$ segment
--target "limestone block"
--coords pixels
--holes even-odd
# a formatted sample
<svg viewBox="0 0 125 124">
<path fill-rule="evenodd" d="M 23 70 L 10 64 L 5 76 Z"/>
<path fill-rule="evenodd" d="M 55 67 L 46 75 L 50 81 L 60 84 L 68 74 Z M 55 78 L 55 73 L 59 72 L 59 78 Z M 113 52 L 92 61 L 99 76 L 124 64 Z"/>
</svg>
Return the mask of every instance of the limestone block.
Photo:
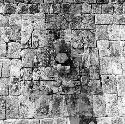
<svg viewBox="0 0 125 124">
<path fill-rule="evenodd" d="M 101 6 L 103 5 L 99 4 L 92 4 L 92 13 L 95 14 L 101 14 Z"/>
<path fill-rule="evenodd" d="M 9 78 L 1 78 L 0 81 L 0 95 L 8 95 L 8 84 Z"/>
<path fill-rule="evenodd" d="M 124 94 L 123 96 L 119 96 L 118 99 L 118 106 L 119 112 L 119 116 L 124 116 L 125 114 L 125 101 Z"/>
<path fill-rule="evenodd" d="M 117 93 L 117 79 L 115 75 L 103 75 L 101 76 L 102 78 L 102 88 L 104 93 Z"/>
<path fill-rule="evenodd" d="M 6 117 L 5 112 L 5 105 L 6 97 L 2 96 L 0 98 L 0 119 L 5 119 L 5 115 Z"/>
<path fill-rule="evenodd" d="M 119 25 L 109 25 L 108 28 L 108 32 L 109 40 L 120 40 L 121 32 L 120 34 L 121 30 Z"/>
<path fill-rule="evenodd" d="M 97 118 L 97 124 L 112 124 L 112 118 L 110 117 L 100 117 L 102 118 Z"/>
<path fill-rule="evenodd" d="M 93 95 L 93 109 L 95 117 L 102 117 L 106 115 L 106 105 L 105 100 L 103 95 Z"/>
<path fill-rule="evenodd" d="M 25 67 L 32 67 L 33 66 L 34 56 L 34 51 L 31 49 L 25 49 L 21 51 L 22 61 L 22 65 Z"/>
<path fill-rule="evenodd" d="M 8 57 L 11 58 L 20 58 L 21 46 L 19 43 L 16 43 L 12 42 L 8 44 Z"/>
<path fill-rule="evenodd" d="M 120 34 L 120 40 L 125 40 L 125 28 L 124 30 L 125 26 L 124 25 L 120 25 L 120 30 L 119 28 Z"/>
<path fill-rule="evenodd" d="M 82 24 L 81 29 L 94 29 L 95 27 L 95 16 L 90 14 L 83 14 L 82 17 Z"/>
<path fill-rule="evenodd" d="M 21 61 L 17 59 L 14 59 L 10 61 L 10 65 L 11 63 L 10 68 L 10 76 L 20 77 L 20 72 L 21 74 L 20 70 L 22 66 L 22 62 Z"/>
<path fill-rule="evenodd" d="M 9 94 L 12 95 L 20 95 L 20 88 L 21 90 L 20 86 L 20 82 L 18 77 L 10 77 L 9 84 Z"/>
<path fill-rule="evenodd" d="M 110 14 L 96 14 L 95 17 L 95 24 L 112 24 L 116 23 L 116 17 Z"/>
<path fill-rule="evenodd" d="M 17 96 L 7 96 L 6 101 L 6 115 L 7 119 L 12 119 L 19 118 L 19 107 L 18 109 L 19 105 L 19 100 Z"/>
<path fill-rule="evenodd" d="M 2 59 L 4 60 L 1 60 L 3 64 L 2 69 L 2 77 L 9 77 L 10 75 L 10 60 L 6 59 Z"/>
<path fill-rule="evenodd" d="M 117 94 L 104 94 L 104 98 L 106 103 L 106 115 L 110 117 L 112 116 L 115 117 L 113 116 L 118 116 L 119 115 L 118 104 L 118 99 Z"/>
<path fill-rule="evenodd" d="M 18 101 L 19 105 L 19 117 L 22 118 L 33 118 L 34 117 L 36 113 L 36 109 L 35 104 L 34 102 L 30 101 L 28 95 L 27 97 L 25 93 L 25 97 L 24 95 L 21 95 L 17 98 L 19 98 L 19 103 Z"/>
<path fill-rule="evenodd" d="M 101 58 L 100 61 L 100 65 L 101 71 L 100 69 L 101 74 L 112 74 L 112 66 L 111 68 L 112 65 L 111 58 L 105 57 L 106 58 Z"/>
<path fill-rule="evenodd" d="M 106 25 L 96 25 L 96 33 L 95 34 L 96 40 L 108 40 L 109 39 L 108 30 L 108 26 Z"/>
<path fill-rule="evenodd" d="M 113 14 L 114 10 L 114 6 L 111 4 L 103 4 L 102 7 L 102 13 L 105 14 Z"/>
<path fill-rule="evenodd" d="M 6 57 L 7 53 L 6 48 L 6 44 L 5 43 L 1 43 L 0 46 L 0 57 Z"/>
<path fill-rule="evenodd" d="M 124 124 L 124 117 L 112 117 L 112 121 L 111 119 L 112 123 L 113 124 Z"/>
<path fill-rule="evenodd" d="M 82 13 L 91 13 L 91 5 L 87 3 L 83 3 L 82 6 Z"/>
<path fill-rule="evenodd" d="M 119 76 L 121 75 L 117 76 L 117 83 L 118 81 L 117 86 L 118 96 L 121 96 L 125 94 L 125 85 L 124 80 L 125 82 L 125 76 L 123 75 Z"/>
<path fill-rule="evenodd" d="M 116 42 L 105 40 L 100 40 L 98 41 L 97 42 L 97 46 L 99 50 L 99 53 L 100 57 L 120 57 L 122 50 L 121 52 L 122 49 L 121 42 Z"/>
<path fill-rule="evenodd" d="M 5 26 L 9 27 L 9 18 L 6 16 L 0 15 L 0 27 L 5 27 Z"/>
<path fill-rule="evenodd" d="M 4 14 L 11 15 L 11 14 L 15 14 L 16 12 L 16 4 L 12 4 L 11 2 L 11 4 L 7 3 L 5 6 Z"/>
<path fill-rule="evenodd" d="M 121 75 L 123 72 L 121 62 L 122 61 L 118 58 L 113 58 L 112 61 L 112 67 L 111 65 L 112 70 L 112 74 L 119 75 Z"/>
</svg>

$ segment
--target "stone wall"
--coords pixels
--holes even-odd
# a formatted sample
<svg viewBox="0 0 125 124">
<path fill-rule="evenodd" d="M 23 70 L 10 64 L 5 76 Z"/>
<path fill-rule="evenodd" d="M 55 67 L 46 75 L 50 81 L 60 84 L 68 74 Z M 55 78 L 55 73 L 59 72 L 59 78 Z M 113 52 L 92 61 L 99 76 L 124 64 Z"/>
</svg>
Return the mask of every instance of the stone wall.
<svg viewBox="0 0 125 124">
<path fill-rule="evenodd" d="M 0 0 L 0 124 L 125 124 L 125 0 Z"/>
</svg>

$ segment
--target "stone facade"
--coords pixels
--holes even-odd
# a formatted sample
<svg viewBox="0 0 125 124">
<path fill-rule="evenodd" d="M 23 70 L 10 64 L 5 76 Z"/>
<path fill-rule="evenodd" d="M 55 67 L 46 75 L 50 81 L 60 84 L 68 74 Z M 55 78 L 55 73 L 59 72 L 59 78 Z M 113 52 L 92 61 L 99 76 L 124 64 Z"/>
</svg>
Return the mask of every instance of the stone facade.
<svg viewBox="0 0 125 124">
<path fill-rule="evenodd" d="M 125 40 L 125 0 L 0 0 L 0 124 L 125 124 L 125 56 L 124 52 Z"/>
</svg>

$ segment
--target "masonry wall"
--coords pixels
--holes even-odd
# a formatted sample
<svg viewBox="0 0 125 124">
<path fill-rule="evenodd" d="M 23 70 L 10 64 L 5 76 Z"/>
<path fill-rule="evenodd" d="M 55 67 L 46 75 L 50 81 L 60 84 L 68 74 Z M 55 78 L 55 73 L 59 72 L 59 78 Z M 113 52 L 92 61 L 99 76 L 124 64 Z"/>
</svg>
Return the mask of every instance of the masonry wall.
<svg viewBox="0 0 125 124">
<path fill-rule="evenodd" d="M 0 124 L 125 124 L 125 0 L 4 0 L 0 0 Z"/>
</svg>

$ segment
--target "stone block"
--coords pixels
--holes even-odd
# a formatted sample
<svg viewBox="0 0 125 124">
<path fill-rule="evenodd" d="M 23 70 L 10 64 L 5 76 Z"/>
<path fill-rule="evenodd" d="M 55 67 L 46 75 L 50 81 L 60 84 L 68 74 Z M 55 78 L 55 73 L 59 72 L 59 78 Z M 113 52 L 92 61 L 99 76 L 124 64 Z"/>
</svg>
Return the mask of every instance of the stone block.
<svg viewBox="0 0 125 124">
<path fill-rule="evenodd" d="M 78 94 L 74 94 L 76 93 L 70 95 L 66 95 L 66 96 L 65 100 L 68 114 L 68 116 L 72 116 L 77 115 L 77 114 L 79 111 L 79 104 L 78 100 L 79 100 Z"/>
<path fill-rule="evenodd" d="M 10 75 L 10 61 L 7 59 L 3 59 L 2 62 L 3 63 L 2 66 L 2 77 L 9 77 Z"/>
<path fill-rule="evenodd" d="M 21 46 L 19 43 L 10 42 L 12 43 L 8 43 L 8 55 L 6 55 L 10 58 L 20 58 Z"/>
<path fill-rule="evenodd" d="M 57 124 L 66 124 L 69 120 L 69 118 L 58 118 L 57 120 Z"/>
<path fill-rule="evenodd" d="M 119 40 L 121 36 L 120 34 L 121 30 L 120 26 L 118 25 L 109 25 L 108 28 L 108 32 L 109 40 Z"/>
<path fill-rule="evenodd" d="M 23 67 L 32 67 L 33 66 L 34 56 L 34 51 L 31 49 L 26 49 L 21 51 L 22 53 L 21 52 L 22 58 L 22 63 Z"/>
<path fill-rule="evenodd" d="M 124 117 L 112 117 L 111 122 L 112 120 L 112 124 L 124 124 Z"/>
<path fill-rule="evenodd" d="M 6 115 L 5 114 L 5 109 L 6 105 L 5 107 L 6 97 L 2 96 L 0 98 L 0 119 L 5 119 Z"/>
<path fill-rule="evenodd" d="M 53 3 L 51 12 L 56 13 L 60 13 L 62 11 L 60 10 L 61 8 L 60 4 L 56 3 L 58 4 L 54 4 Z"/>
<path fill-rule="evenodd" d="M 108 124 L 112 124 L 112 117 L 100 117 L 102 118 L 97 118 L 97 124 L 106 124 L 104 123 Z"/>
<path fill-rule="evenodd" d="M 97 123 L 97 121 L 95 117 L 93 117 L 84 115 L 80 117 L 80 119 L 79 123 L 84 123 L 82 124 L 86 123 L 85 124 L 87 123 L 92 124 L 90 123 L 95 124 Z"/>
<path fill-rule="evenodd" d="M 118 99 L 117 94 L 104 94 L 104 98 L 106 103 L 106 115 L 110 117 L 113 116 L 118 116 L 119 115 L 118 104 Z"/>
<path fill-rule="evenodd" d="M 29 14 L 35 14 L 40 12 L 40 9 L 39 4 L 35 3 L 33 4 L 29 4 Z"/>
<path fill-rule="evenodd" d="M 0 27 L 5 27 L 5 26 L 9 27 L 9 18 L 6 16 L 0 15 Z"/>
<path fill-rule="evenodd" d="M 81 29 L 94 29 L 95 27 L 95 15 L 89 14 L 83 14 L 82 17 Z"/>
<path fill-rule="evenodd" d="M 101 58 L 100 62 L 101 74 L 112 74 L 121 75 L 123 72 L 120 58 L 114 58 L 104 57 L 102 58 Z"/>
<path fill-rule="evenodd" d="M 117 23 L 120 24 L 125 24 L 125 15 L 123 14 L 119 15 L 116 16 L 117 20 Z"/>
<path fill-rule="evenodd" d="M 63 100 L 63 96 L 59 95 L 53 95 L 52 102 L 52 108 L 50 110 L 50 116 L 55 117 L 60 117 L 64 115 L 63 111 L 64 105 Z"/>
<path fill-rule="evenodd" d="M 35 112 L 36 112 L 34 116 L 36 118 L 45 118 L 53 116 L 52 113 L 51 113 L 53 109 L 56 111 L 59 111 L 58 110 L 60 108 L 56 108 L 58 109 L 56 110 L 55 109 L 53 105 L 51 100 L 51 96 L 43 95 L 45 96 L 41 96 L 40 99 L 39 98 L 36 102 L 36 108 Z M 54 116 L 56 116 L 56 112 L 55 115 Z"/>
<path fill-rule="evenodd" d="M 19 100 L 17 96 L 7 96 L 6 101 L 6 118 L 8 119 L 12 119 L 19 118 Z"/>
<path fill-rule="evenodd" d="M 114 6 L 111 4 L 103 4 L 102 7 L 102 13 L 105 14 L 113 14 L 114 10 Z"/>
<path fill-rule="evenodd" d="M 20 89 L 20 83 L 19 78 L 15 77 L 10 77 L 9 86 L 9 94 L 11 95 L 15 95 L 13 96 L 17 95 L 20 95 L 20 91 L 21 87 Z"/>
<path fill-rule="evenodd" d="M 6 45 L 5 43 L 1 43 L 0 46 L 0 57 L 6 57 L 7 54 Z"/>
<path fill-rule="evenodd" d="M 100 71 L 99 65 L 94 65 L 89 67 L 90 71 L 90 79 L 99 79 Z"/>
<path fill-rule="evenodd" d="M 23 3 L 19 3 L 17 11 L 18 14 L 28 14 L 28 5 Z"/>
<path fill-rule="evenodd" d="M 6 124 L 15 124 L 17 120 L 18 119 L 6 119 L 6 121 L 5 119 L 3 123 Z"/>
<path fill-rule="evenodd" d="M 120 40 L 125 40 L 125 28 L 124 30 L 125 26 L 124 25 L 120 25 L 120 30 L 119 28 L 120 36 Z"/>
<path fill-rule="evenodd" d="M 21 26 L 22 20 L 21 21 L 21 16 L 18 14 L 19 15 L 15 14 L 11 14 L 9 18 L 9 22 L 10 26 L 15 26 L 13 25 Z"/>
<path fill-rule="evenodd" d="M 9 15 L 17 13 L 16 12 L 16 6 L 17 5 L 8 3 L 5 5 L 5 9 L 4 14 Z"/>
<path fill-rule="evenodd" d="M 93 110 L 92 99 L 88 98 L 90 97 L 84 94 L 79 94 L 79 101 L 78 102 L 79 110 L 78 114 L 79 113 L 78 115 L 76 113 L 76 116 L 81 115 L 86 115 L 84 116 L 91 117 L 93 114 Z"/>
<path fill-rule="evenodd" d="M 119 116 L 124 116 L 125 114 L 125 101 L 124 94 L 123 96 L 119 96 L 118 99 L 118 106 L 119 112 Z"/>
<path fill-rule="evenodd" d="M 112 61 L 112 67 L 111 65 L 112 70 L 112 74 L 119 75 L 121 75 L 123 72 L 121 61 L 121 59 L 119 58 L 113 58 Z"/>
<path fill-rule="evenodd" d="M 123 14 L 123 4 L 118 4 L 114 5 L 114 14 L 120 15 Z"/>
<path fill-rule="evenodd" d="M 3 14 L 4 12 L 5 5 L 2 3 L 0 3 L 0 13 Z"/>
<path fill-rule="evenodd" d="M 8 83 L 9 79 L 7 78 L 1 78 L 0 81 L 0 95 L 8 95 Z"/>
<path fill-rule="evenodd" d="M 73 124 L 78 124 L 79 122 L 79 117 L 69 117 L 70 123 Z"/>
<path fill-rule="evenodd" d="M 115 75 L 104 75 L 100 76 L 102 77 L 102 88 L 104 93 L 117 93 L 117 77 L 116 79 Z"/>
<path fill-rule="evenodd" d="M 99 4 L 105 4 L 109 2 L 109 0 L 97 0 L 95 1 Z"/>
<path fill-rule="evenodd" d="M 95 17 L 95 24 L 115 24 L 117 19 L 116 18 L 116 17 L 110 14 L 96 14 Z"/>
<path fill-rule="evenodd" d="M 23 76 L 23 79 L 26 80 L 31 80 L 32 78 L 33 73 L 32 72 L 32 68 L 23 68 L 25 69 L 21 69 L 21 76 Z"/>
<path fill-rule="evenodd" d="M 101 74 L 112 74 L 112 70 L 111 65 L 112 67 L 111 58 L 107 57 L 103 58 L 101 58 L 100 61 L 100 67 L 101 71 L 100 69 Z"/>
<path fill-rule="evenodd" d="M 116 42 L 105 40 L 100 40 L 98 41 L 97 42 L 97 46 L 99 50 L 99 53 L 100 57 L 120 57 L 121 55 L 121 53 L 122 47 L 120 42 Z"/>
<path fill-rule="evenodd" d="M 101 9 L 102 5 L 98 4 L 92 4 L 92 13 L 95 14 L 101 14 Z"/>
<path fill-rule="evenodd" d="M 82 35 L 83 39 L 83 43 L 86 43 L 84 44 L 90 47 L 96 47 L 96 42 L 95 38 L 96 34 L 95 30 L 84 30 Z"/>
<path fill-rule="evenodd" d="M 13 5 L 14 1 L 15 0 L 6 0 L 3 2 L 8 3 L 12 3 Z"/>
<path fill-rule="evenodd" d="M 40 124 L 53 124 L 53 119 L 49 118 L 51 119 L 47 118 L 49 119 L 40 119 Z"/>
<path fill-rule="evenodd" d="M 121 75 L 117 76 L 117 82 L 118 80 L 117 85 L 118 96 L 121 96 L 125 94 L 125 86 L 124 82 L 125 80 L 125 76 L 124 75 L 122 76 L 123 75 L 119 76 Z"/>
<path fill-rule="evenodd" d="M 19 76 L 20 78 L 20 74 L 21 72 L 20 71 L 22 67 L 22 63 L 21 60 L 15 59 L 14 59 L 10 61 L 10 76 L 14 76 L 18 78 Z"/>
<path fill-rule="evenodd" d="M 69 24 L 70 28 L 74 30 L 75 29 L 80 29 L 85 27 L 82 25 L 82 17 L 80 16 L 74 16 L 71 20 Z"/>
<path fill-rule="evenodd" d="M 29 96 L 26 95 L 26 92 L 24 97 L 24 95 L 20 95 L 18 98 L 19 100 L 18 104 L 19 104 L 18 108 L 19 106 L 19 117 L 23 119 L 23 118 L 27 119 L 25 118 L 29 119 L 29 118 L 33 119 L 35 117 L 36 113 L 36 107 L 34 107 L 38 104 L 35 104 L 35 102 L 30 101 Z"/>
<path fill-rule="evenodd" d="M 96 25 L 96 30 L 95 34 L 96 40 L 108 40 L 109 39 L 108 30 L 108 26 L 106 25 Z"/>
<path fill-rule="evenodd" d="M 105 100 L 103 95 L 93 95 L 93 106 L 94 116 L 97 117 L 102 117 L 106 115 L 106 105 Z"/>
<path fill-rule="evenodd" d="M 91 5 L 87 3 L 83 3 L 82 6 L 82 13 L 91 13 Z"/>
<path fill-rule="evenodd" d="M 99 58 L 98 60 L 99 56 L 99 53 L 98 48 L 90 48 L 89 54 L 90 56 L 90 65 L 95 65 L 95 66 L 99 64 Z"/>
<path fill-rule="evenodd" d="M 103 90 L 102 89 L 102 84 L 100 80 L 90 80 L 89 84 L 87 85 L 89 86 L 91 90 L 91 94 L 97 95 L 102 94 Z"/>
</svg>

